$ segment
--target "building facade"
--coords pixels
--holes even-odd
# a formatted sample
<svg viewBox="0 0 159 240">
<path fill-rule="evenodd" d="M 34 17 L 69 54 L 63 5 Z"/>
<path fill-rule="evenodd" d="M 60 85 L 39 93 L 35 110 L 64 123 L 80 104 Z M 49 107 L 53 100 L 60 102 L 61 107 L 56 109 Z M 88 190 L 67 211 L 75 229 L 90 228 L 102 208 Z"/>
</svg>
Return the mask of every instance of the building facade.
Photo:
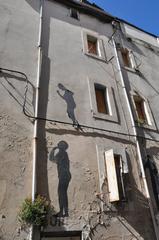
<svg viewBox="0 0 159 240">
<path fill-rule="evenodd" d="M 7 0 L 0 3 L 1 20 L 0 25 L 0 77 L 1 81 L 0 96 L 1 143 L 0 178 L 1 193 L 0 198 L 0 238 L 9 240 L 13 239 L 60 240 L 106 240 L 135 239 L 154 240 L 159 238 L 159 221 L 158 217 L 159 203 L 159 166 L 158 97 L 159 86 L 158 82 L 159 42 L 157 37 L 109 14 L 97 6 L 86 1 L 40 0 Z M 20 228 L 17 217 L 19 207 L 24 199 L 30 195 L 34 201 L 36 194 L 44 195 L 51 203 L 55 211 L 49 217 L 47 227 L 39 229 L 33 228 L 27 233 Z"/>
</svg>

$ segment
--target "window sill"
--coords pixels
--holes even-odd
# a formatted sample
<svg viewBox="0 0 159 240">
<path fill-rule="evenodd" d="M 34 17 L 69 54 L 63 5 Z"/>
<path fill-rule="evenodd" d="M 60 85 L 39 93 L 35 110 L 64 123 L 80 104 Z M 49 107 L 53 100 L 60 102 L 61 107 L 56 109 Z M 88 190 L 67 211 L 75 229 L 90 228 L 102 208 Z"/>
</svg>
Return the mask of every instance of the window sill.
<svg viewBox="0 0 159 240">
<path fill-rule="evenodd" d="M 86 52 L 85 51 L 85 55 L 87 55 L 87 56 L 101 61 L 106 62 L 106 59 L 101 57 L 97 55 Z"/>
<path fill-rule="evenodd" d="M 128 71 L 132 72 L 133 73 L 137 73 L 136 69 L 134 68 L 132 68 L 124 66 L 123 68 Z"/>
<path fill-rule="evenodd" d="M 92 112 L 93 118 L 100 120 L 108 121 L 111 122 L 118 123 L 117 119 L 115 118 L 116 117 L 108 114 L 107 114 L 96 112 Z"/>
<path fill-rule="evenodd" d="M 153 130 L 157 130 L 155 126 L 152 124 L 151 125 L 147 123 L 141 123 L 136 120 L 135 123 L 135 127 L 141 128 L 147 130 L 145 129 Z"/>
</svg>

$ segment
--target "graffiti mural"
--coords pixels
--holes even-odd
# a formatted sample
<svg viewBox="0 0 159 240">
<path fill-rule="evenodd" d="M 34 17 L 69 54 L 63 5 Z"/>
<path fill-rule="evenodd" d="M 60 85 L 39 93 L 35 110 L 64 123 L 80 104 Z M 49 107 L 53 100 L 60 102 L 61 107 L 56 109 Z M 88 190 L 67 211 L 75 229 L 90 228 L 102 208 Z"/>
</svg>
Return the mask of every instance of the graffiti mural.
<svg viewBox="0 0 159 240">
<path fill-rule="evenodd" d="M 70 163 L 68 155 L 66 150 L 68 149 L 69 145 L 64 141 L 60 141 L 57 145 L 57 146 L 52 149 L 49 156 L 49 160 L 57 164 L 57 168 L 59 181 L 58 186 L 58 194 L 59 206 L 60 210 L 57 216 L 62 217 L 67 217 L 69 216 L 68 205 L 68 197 L 67 192 L 70 180 L 71 180 L 70 165 Z"/>
</svg>

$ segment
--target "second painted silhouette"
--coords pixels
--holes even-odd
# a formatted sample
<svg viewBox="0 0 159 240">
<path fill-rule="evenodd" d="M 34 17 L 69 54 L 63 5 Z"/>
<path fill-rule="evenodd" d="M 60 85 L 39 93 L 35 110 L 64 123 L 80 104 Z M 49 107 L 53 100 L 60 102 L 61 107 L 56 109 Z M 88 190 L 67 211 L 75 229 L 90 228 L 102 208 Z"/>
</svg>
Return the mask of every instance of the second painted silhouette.
<svg viewBox="0 0 159 240">
<path fill-rule="evenodd" d="M 52 149 L 49 156 L 49 160 L 55 162 L 57 165 L 58 176 L 59 180 L 58 187 L 58 194 L 59 206 L 60 210 L 57 216 L 62 217 L 67 217 L 69 216 L 68 205 L 68 197 L 67 192 L 70 180 L 71 180 L 70 166 L 69 161 L 70 163 L 69 158 L 66 150 L 68 149 L 69 145 L 64 141 L 60 141 L 57 145 L 57 146 Z"/>
</svg>

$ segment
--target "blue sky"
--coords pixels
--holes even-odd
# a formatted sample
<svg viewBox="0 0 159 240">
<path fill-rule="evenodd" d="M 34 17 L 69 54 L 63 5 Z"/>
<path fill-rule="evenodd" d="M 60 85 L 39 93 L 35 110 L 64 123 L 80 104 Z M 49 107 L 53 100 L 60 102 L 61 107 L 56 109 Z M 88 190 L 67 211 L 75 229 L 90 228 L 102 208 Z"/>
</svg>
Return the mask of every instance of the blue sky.
<svg viewBox="0 0 159 240">
<path fill-rule="evenodd" d="M 90 2 L 94 2 L 95 3 L 106 10 L 109 13 L 117 17 L 125 20 L 133 24 L 138 27 L 142 28 L 144 30 L 159 36 L 159 0 L 90 0 Z"/>
</svg>

